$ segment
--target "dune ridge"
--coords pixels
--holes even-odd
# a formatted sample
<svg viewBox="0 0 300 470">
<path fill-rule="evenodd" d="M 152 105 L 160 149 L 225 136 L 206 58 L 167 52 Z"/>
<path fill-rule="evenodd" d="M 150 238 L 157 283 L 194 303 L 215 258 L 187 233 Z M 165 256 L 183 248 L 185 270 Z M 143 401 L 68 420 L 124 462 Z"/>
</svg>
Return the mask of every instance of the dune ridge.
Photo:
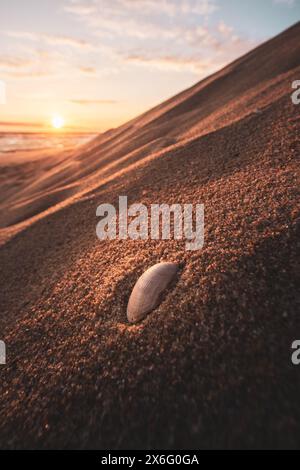
<svg viewBox="0 0 300 470">
<path fill-rule="evenodd" d="M 32 162 L 25 161 L 13 170 L 5 161 L 5 186 L 2 192 L 0 231 L 1 295 L 0 332 L 8 347 L 8 363 L 1 371 L 0 446 L 14 448 L 91 448 L 131 448 L 300 447 L 299 373 L 290 362 L 290 348 L 299 328 L 299 177 L 300 129 L 299 110 L 291 101 L 291 83 L 300 77 L 300 22 L 291 28 L 199 83 L 117 129 L 110 130 L 78 149 Z M 205 245 L 201 251 L 186 252 L 184 241 L 99 241 L 96 237 L 96 207 L 101 203 L 117 204 L 118 195 L 127 195 L 130 203 L 205 203 Z M 140 274 L 160 260 L 178 262 L 184 265 L 180 278 L 158 308 L 139 325 L 129 326 L 126 320 L 126 306 L 132 287 Z M 12 187 L 21 170 L 23 177 L 15 191 Z"/>
</svg>

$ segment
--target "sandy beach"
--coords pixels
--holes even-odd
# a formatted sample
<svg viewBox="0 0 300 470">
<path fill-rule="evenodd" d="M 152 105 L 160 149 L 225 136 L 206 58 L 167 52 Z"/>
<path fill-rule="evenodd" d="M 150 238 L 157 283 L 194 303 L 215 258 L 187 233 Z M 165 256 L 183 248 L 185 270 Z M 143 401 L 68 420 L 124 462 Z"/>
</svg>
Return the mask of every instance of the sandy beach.
<svg viewBox="0 0 300 470">
<path fill-rule="evenodd" d="M 300 109 L 291 102 L 292 82 L 300 78 L 300 28 L 298 24 L 190 88 L 118 128 L 103 133 L 81 147 L 66 151 L 35 151 L 1 159 L 0 276 L 1 292 L 0 333 L 7 346 L 7 364 L 0 369 L 0 448 L 196 449 L 209 448 L 300 448 L 300 374 L 291 362 L 291 344 L 299 333 L 299 199 Z M 98 240 L 96 236 L 96 207 L 103 203 L 117 204 L 119 195 L 127 195 L 130 203 L 205 204 L 205 242 L 202 250 L 186 252 L 184 240 Z M 178 280 L 168 291 L 159 307 L 138 324 L 130 325 L 126 318 L 126 307 L 132 289 L 139 276 L 149 267 L 161 261 L 176 261 L 183 267 Z"/>
</svg>

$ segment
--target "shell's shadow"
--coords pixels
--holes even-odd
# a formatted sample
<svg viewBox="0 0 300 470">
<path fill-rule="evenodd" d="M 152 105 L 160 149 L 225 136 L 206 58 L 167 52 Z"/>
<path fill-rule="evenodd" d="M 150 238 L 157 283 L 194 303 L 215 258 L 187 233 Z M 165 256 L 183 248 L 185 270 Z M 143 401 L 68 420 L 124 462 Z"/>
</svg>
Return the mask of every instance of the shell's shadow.
<svg viewBox="0 0 300 470">
<path fill-rule="evenodd" d="M 116 283 L 113 294 L 113 299 L 114 299 L 111 303 L 111 319 L 126 326 L 130 326 L 127 319 L 127 307 L 130 295 L 135 284 L 143 271 L 143 266 L 137 268 L 131 272 L 127 274 L 120 280 Z"/>
</svg>

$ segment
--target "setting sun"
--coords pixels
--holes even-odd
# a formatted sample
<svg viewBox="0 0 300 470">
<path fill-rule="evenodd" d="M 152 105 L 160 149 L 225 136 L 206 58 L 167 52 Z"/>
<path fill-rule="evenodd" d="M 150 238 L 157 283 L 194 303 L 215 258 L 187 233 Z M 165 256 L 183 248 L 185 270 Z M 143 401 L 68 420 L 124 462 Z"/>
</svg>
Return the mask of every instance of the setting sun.
<svg viewBox="0 0 300 470">
<path fill-rule="evenodd" d="M 53 128 L 58 129 L 62 129 L 60 128 L 64 127 L 65 122 L 64 118 L 58 115 L 54 115 L 52 119 L 52 124 Z"/>
</svg>

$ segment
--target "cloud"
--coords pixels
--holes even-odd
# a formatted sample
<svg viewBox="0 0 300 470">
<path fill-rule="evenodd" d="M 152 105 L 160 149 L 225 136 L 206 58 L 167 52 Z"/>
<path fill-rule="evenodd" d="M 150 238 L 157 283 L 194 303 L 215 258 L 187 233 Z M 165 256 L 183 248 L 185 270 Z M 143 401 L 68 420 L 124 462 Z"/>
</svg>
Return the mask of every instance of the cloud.
<svg viewBox="0 0 300 470">
<path fill-rule="evenodd" d="M 92 44 L 84 40 L 72 38 L 73 37 L 63 36 L 59 36 L 43 35 L 41 36 L 48 44 L 57 45 L 68 46 L 76 48 L 85 49 L 87 48 L 90 49 L 94 47 Z"/>
<path fill-rule="evenodd" d="M 3 69 L 17 69 L 17 70 L 33 65 L 33 61 L 28 59 L 19 57 L 11 56 L 0 56 L 0 68 Z"/>
<path fill-rule="evenodd" d="M 161 0 L 158 5 L 157 0 L 116 0 L 109 2 L 101 0 L 94 0 L 92 5 L 83 1 L 79 1 L 69 0 L 63 9 L 67 12 L 72 14 L 80 21 L 86 24 L 91 32 L 98 36 L 106 36 L 112 38 L 116 35 L 123 37 L 131 37 L 139 39 L 155 38 L 170 39 L 177 38 L 181 33 L 182 27 L 179 26 L 182 22 L 192 17 L 200 16 L 207 17 L 217 10 L 217 6 L 214 0 L 180 0 L 176 2 L 173 0 Z"/>
<path fill-rule="evenodd" d="M 46 71 L 45 64 L 41 67 L 37 66 L 37 62 L 33 59 L 23 57 L 9 56 L 0 56 L 0 69 L 4 77 L 19 78 L 25 78 L 29 76 L 32 78 L 40 77 L 48 75 L 48 72 Z"/>
<path fill-rule="evenodd" d="M 152 13 L 162 15 L 166 15 L 172 17 L 176 15 L 186 15 L 193 14 L 203 16 L 211 15 L 219 8 L 214 0 L 179 0 L 175 2 L 174 0 L 160 0 L 159 4 L 156 0 L 115 0 L 110 2 L 101 0 L 94 0 L 92 4 L 89 2 L 73 0 L 69 0 L 69 2 L 64 6 L 64 10 L 70 13 L 72 13 L 81 17 L 94 15 L 100 13 L 105 16 L 107 15 L 112 16 L 136 13 L 150 14 Z"/>
<path fill-rule="evenodd" d="M 198 75 L 205 70 L 210 73 L 218 66 L 222 66 L 248 50 L 256 44 L 246 38 L 240 38 L 235 32 L 232 27 L 223 21 L 219 21 L 217 24 L 208 26 L 207 17 L 212 15 L 219 8 L 214 0 L 160 0 L 159 5 L 157 0 L 115 0 L 110 2 L 99 0 L 94 0 L 92 4 L 81 0 L 69 0 L 64 9 L 73 15 L 87 27 L 90 34 L 102 38 L 101 45 L 103 53 L 116 64 L 127 63 L 125 64 L 146 66 L 162 70 L 189 71 Z M 156 51 L 158 40 L 160 44 L 160 51 Z M 200 49 L 202 57 L 198 59 Z"/>
<path fill-rule="evenodd" d="M 202 61 L 199 59 L 191 57 L 181 57 L 176 55 L 156 56 L 148 56 L 140 54 L 133 54 L 125 57 L 122 59 L 127 63 L 155 68 L 163 70 L 170 70 L 182 72 L 183 71 L 202 72 L 206 69 L 212 65 L 209 61 L 204 60 Z"/>
<path fill-rule="evenodd" d="M 65 64 L 65 55 L 53 50 L 51 51 L 43 49 L 20 48 L 18 55 L 4 56 L 0 57 L 0 68 L 4 75 L 14 78 L 31 78 L 55 75 L 61 70 L 62 70 Z"/>
<path fill-rule="evenodd" d="M 1 74 L 5 77 L 24 79 L 48 77 L 56 77 L 70 75 L 77 77 L 80 75 L 93 76 L 103 76 L 114 72 L 112 68 L 108 67 L 103 67 L 99 69 L 93 66 L 85 65 L 80 65 L 80 59 L 53 49 L 38 49 L 23 47 L 18 51 L 18 55 L 0 55 L 0 68 Z"/>
<path fill-rule="evenodd" d="M 41 33 L 35 33 L 24 31 L 4 31 L 5 34 L 10 37 L 30 40 L 41 43 L 41 41 L 51 45 L 56 45 L 67 46 L 75 48 L 84 49 L 90 49 L 94 47 L 92 44 L 85 40 L 80 39 L 68 36 L 60 35 L 53 35 Z"/>
<path fill-rule="evenodd" d="M 17 57 L 0 57 L 0 69 L 4 70 L 4 74 L 12 78 L 32 78 L 46 76 L 59 76 L 66 74 L 93 76 L 106 76 L 116 72 L 111 65 L 100 67 L 97 59 L 100 54 L 112 55 L 111 49 L 101 44 L 97 46 L 90 41 L 64 35 L 53 35 L 42 33 L 6 30 L 0 33 L 13 38 L 20 39 L 18 43 L 14 45 L 14 50 L 18 52 Z M 81 51 L 89 52 L 89 62 L 83 61 L 80 55 Z M 67 46 L 68 50 L 61 50 L 58 46 Z M 98 54 L 92 58 L 90 56 L 91 53 Z M 74 52 L 69 50 L 70 47 L 76 50 Z M 26 41 L 30 41 L 33 45 L 29 45 Z M 31 57 L 27 60 L 25 57 Z"/>
<path fill-rule="evenodd" d="M 99 99 L 70 99 L 68 100 L 70 103 L 82 105 L 87 105 L 112 104 L 116 104 L 119 102 L 115 100 Z"/>
<path fill-rule="evenodd" d="M 82 34 L 84 38 L 23 31 L 5 31 L 8 36 L 35 42 L 49 51 L 48 55 L 37 52 L 35 64 L 29 63 L 25 66 L 5 68 L 14 77 L 33 76 L 56 75 L 66 73 L 81 74 L 91 77 L 99 77 L 121 71 L 122 65 L 139 66 L 159 69 L 164 71 L 189 72 L 201 77 L 214 71 L 248 50 L 256 44 L 239 36 L 230 25 L 222 21 L 215 23 L 206 21 L 206 17 L 213 14 L 218 8 L 215 0 L 160 0 L 159 4 L 154 0 L 115 0 L 110 2 L 99 0 L 88 1 L 80 0 L 66 0 L 64 11 L 76 18 L 82 23 Z M 94 55 L 84 62 L 79 55 L 80 51 L 89 51 Z M 65 46 L 75 49 L 78 54 L 55 48 L 49 46 Z M 97 44 L 99 35 L 102 39 L 101 44 Z"/>
<path fill-rule="evenodd" d="M 96 75 L 97 73 L 97 69 L 94 67 L 82 66 L 80 66 L 78 67 L 79 71 L 80 71 L 85 74 L 90 75 Z"/>
<path fill-rule="evenodd" d="M 158 9 L 160 14 L 164 13 L 169 16 L 174 16 L 177 14 L 195 14 L 203 16 L 209 15 L 216 11 L 218 8 L 214 0 L 183 0 L 175 2 L 172 0 L 164 0 L 160 1 L 158 6 L 157 0 L 120 0 L 119 2 L 120 6 L 129 10 L 133 10 L 134 8 L 139 9 L 148 13 L 157 13 Z"/>
<path fill-rule="evenodd" d="M 227 25 L 224 21 L 220 21 L 217 28 L 220 33 L 224 36 L 227 37 L 233 34 L 233 28 Z"/>
<path fill-rule="evenodd" d="M 82 16 L 89 15 L 94 13 L 97 11 L 96 7 L 92 6 L 89 6 L 82 3 L 83 4 L 77 4 L 73 2 L 70 3 L 72 4 L 65 5 L 63 9 L 67 12 L 74 13 L 75 15 Z"/>
<path fill-rule="evenodd" d="M 217 36 L 208 30 L 191 30 L 181 34 L 182 40 L 191 45 L 198 44 L 197 50 L 192 53 L 188 53 L 169 52 L 165 54 L 158 50 L 148 49 L 142 49 L 126 53 L 119 52 L 120 59 L 126 63 L 133 65 L 159 69 L 164 71 L 187 72 L 191 72 L 202 78 L 214 72 L 223 67 L 240 55 L 252 49 L 256 44 L 255 42 L 234 34 L 232 29 L 223 23 L 218 25 L 218 32 Z"/>
</svg>

